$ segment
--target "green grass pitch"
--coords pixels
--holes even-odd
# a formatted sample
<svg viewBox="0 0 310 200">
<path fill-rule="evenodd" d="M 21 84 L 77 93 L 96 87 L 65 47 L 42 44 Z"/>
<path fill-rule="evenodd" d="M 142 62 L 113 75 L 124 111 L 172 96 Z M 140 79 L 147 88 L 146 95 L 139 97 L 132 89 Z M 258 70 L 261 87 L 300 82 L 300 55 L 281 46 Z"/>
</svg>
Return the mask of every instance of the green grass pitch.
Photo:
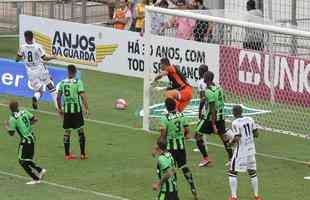
<svg viewBox="0 0 310 200">
<path fill-rule="evenodd" d="M 2 125 L 0 129 L 0 179 L 1 183 L 0 192 L 1 199 L 6 200 L 113 200 L 129 199 L 134 200 L 148 200 L 155 199 L 157 193 L 151 190 L 151 184 L 156 178 L 155 161 L 151 156 L 151 150 L 157 135 L 153 133 L 147 133 L 140 130 L 141 120 L 136 117 L 135 113 L 142 104 L 142 80 L 138 79 L 85 70 L 81 70 L 90 104 L 90 114 L 86 124 L 87 150 L 90 159 L 83 161 L 64 161 L 62 140 L 63 132 L 60 118 L 56 115 L 52 104 L 40 103 L 40 111 L 34 112 L 40 118 L 34 129 L 37 137 L 36 154 L 36 159 L 39 165 L 45 167 L 48 171 L 43 184 L 32 186 L 25 185 L 27 176 L 18 164 L 17 159 L 17 152 L 18 138 L 8 136 Z M 303 176 L 310 176 L 310 169 L 304 162 L 310 159 L 310 148 L 309 141 L 300 138 L 267 132 L 263 132 L 257 140 L 257 162 L 261 196 L 267 200 L 308 200 L 310 196 L 310 181 L 303 180 Z M 223 148 L 213 144 L 221 144 L 216 136 L 209 136 L 209 141 L 214 145 L 209 145 L 209 152 L 213 163 L 213 167 L 203 168 L 196 167 L 200 159 L 199 154 L 192 151 L 195 146 L 193 142 L 187 142 L 188 160 L 196 182 L 201 200 L 225 200 L 229 195 L 227 171 L 225 165 L 226 157 Z M 17 47 L 17 38 L 0 38 L 0 57 L 7 57 L 14 58 Z M 18 99 L 21 105 L 28 108 L 31 104 L 30 99 L 0 95 L 0 123 L 8 118 L 9 113 L 6 105 L 10 99 Z M 253 200 L 250 184 L 246 174 L 241 174 L 239 180 L 238 194 L 241 200 Z M 183 200 L 191 200 L 190 190 L 181 173 L 178 173 L 178 181 L 180 197 Z M 113 109 L 114 100 L 120 97 L 126 99 L 129 104 L 128 110 L 120 111 Z M 72 134 L 72 152 L 79 153 L 77 135 Z"/>
</svg>

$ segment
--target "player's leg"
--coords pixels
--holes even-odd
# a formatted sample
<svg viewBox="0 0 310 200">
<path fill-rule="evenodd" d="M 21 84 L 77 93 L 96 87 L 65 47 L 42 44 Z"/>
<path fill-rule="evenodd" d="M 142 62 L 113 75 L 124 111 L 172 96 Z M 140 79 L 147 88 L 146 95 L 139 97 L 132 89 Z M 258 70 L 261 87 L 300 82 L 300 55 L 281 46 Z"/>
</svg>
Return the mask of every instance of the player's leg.
<svg viewBox="0 0 310 200">
<path fill-rule="evenodd" d="M 175 192 L 171 192 L 167 193 L 166 198 L 166 200 L 179 200 L 178 193 L 177 191 L 173 191 Z"/>
<path fill-rule="evenodd" d="M 231 169 L 228 174 L 229 176 L 229 182 L 231 193 L 230 198 L 229 196 L 229 200 L 237 200 L 237 188 L 238 184 L 237 177 L 238 173 L 232 169 Z"/>
<path fill-rule="evenodd" d="M 208 129 L 207 122 L 206 120 L 202 119 L 198 124 L 196 128 L 195 138 L 197 147 L 199 150 L 202 156 L 202 159 L 200 163 L 199 164 L 200 167 L 208 165 L 210 163 L 208 155 L 207 145 L 206 145 L 203 137 L 203 133 L 205 133 L 210 132 L 206 129 Z"/>
<path fill-rule="evenodd" d="M 48 70 L 44 70 L 42 73 L 40 78 L 41 80 L 46 86 L 49 91 L 49 92 L 52 97 L 56 109 L 58 108 L 57 101 L 57 93 L 56 88 L 54 84 L 50 75 L 49 74 Z"/>
<path fill-rule="evenodd" d="M 190 86 L 186 86 L 185 88 L 180 91 L 179 90 L 179 94 L 177 104 L 177 109 L 179 112 L 183 112 L 187 106 L 190 102 L 192 98 L 192 88 Z"/>
<path fill-rule="evenodd" d="M 34 94 L 32 98 L 32 105 L 33 109 L 38 109 L 38 102 L 41 97 L 43 93 L 43 85 L 41 83 L 40 79 L 33 76 L 33 78 L 28 80 L 30 80 L 30 85 L 33 90 L 34 90 Z"/>
<path fill-rule="evenodd" d="M 256 168 L 256 162 L 255 155 L 251 155 L 247 157 L 247 162 L 248 172 L 248 176 L 249 174 L 251 184 L 255 198 L 255 200 L 261 200 L 261 199 L 258 194 L 258 180 Z"/>
<path fill-rule="evenodd" d="M 42 170 L 43 169 L 37 166 L 36 166 L 32 159 L 33 159 L 34 153 L 34 145 L 33 143 L 27 144 L 29 143 L 23 143 L 25 144 L 20 144 L 19 149 L 19 162 L 22 167 L 25 171 L 25 172 L 34 180 L 27 183 L 28 184 L 34 184 L 39 183 L 40 178 L 39 178 L 33 171 L 34 168 L 39 174 Z"/>
<path fill-rule="evenodd" d="M 84 128 L 84 120 L 82 112 L 78 112 L 80 113 L 75 113 L 73 114 L 74 116 L 73 126 L 76 131 L 77 129 L 78 136 L 79 134 L 80 151 L 80 159 L 83 160 L 87 159 L 86 153 L 85 152 L 85 148 L 86 140 Z"/>
<path fill-rule="evenodd" d="M 223 120 L 219 120 L 221 121 L 217 121 L 216 124 L 218 130 L 218 134 L 224 146 L 225 150 L 227 153 L 228 157 L 228 161 L 226 165 L 228 166 L 231 160 L 233 155 L 233 151 L 231 146 L 229 144 L 229 139 L 230 138 L 226 137 L 225 132 L 226 134 L 225 121 Z"/>
<path fill-rule="evenodd" d="M 73 129 L 72 122 L 74 119 L 74 118 L 71 113 L 64 113 L 63 123 L 64 133 L 63 141 L 64 145 L 65 156 L 65 160 L 73 160 L 77 158 L 72 154 L 71 155 L 70 148 L 70 142 L 71 130 Z"/>
<path fill-rule="evenodd" d="M 180 99 L 180 94 L 178 90 L 172 89 L 174 90 L 167 90 L 165 93 L 165 97 L 167 98 L 171 98 L 177 101 Z"/>
</svg>

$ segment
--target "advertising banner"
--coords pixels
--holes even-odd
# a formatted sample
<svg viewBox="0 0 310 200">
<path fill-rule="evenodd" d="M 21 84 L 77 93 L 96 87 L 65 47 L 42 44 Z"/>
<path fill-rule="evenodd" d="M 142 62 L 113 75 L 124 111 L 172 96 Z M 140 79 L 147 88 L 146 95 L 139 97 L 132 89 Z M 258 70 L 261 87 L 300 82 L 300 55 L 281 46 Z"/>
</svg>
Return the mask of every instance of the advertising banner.
<svg viewBox="0 0 310 200">
<path fill-rule="evenodd" d="M 11 60 L 4 59 L 0 59 L 0 93 L 3 94 L 8 94 L 16 96 L 31 97 L 33 97 L 33 91 L 31 88 L 27 75 L 26 70 L 23 63 L 16 63 L 15 61 Z M 66 78 L 67 74 L 66 70 L 61 68 L 52 67 L 48 67 L 50 74 L 52 77 L 55 84 L 55 85 L 61 80 Z M 52 101 L 52 99 L 49 93 L 46 88 L 43 88 L 44 92 L 43 97 L 42 95 L 41 100 L 48 101 Z"/>
</svg>

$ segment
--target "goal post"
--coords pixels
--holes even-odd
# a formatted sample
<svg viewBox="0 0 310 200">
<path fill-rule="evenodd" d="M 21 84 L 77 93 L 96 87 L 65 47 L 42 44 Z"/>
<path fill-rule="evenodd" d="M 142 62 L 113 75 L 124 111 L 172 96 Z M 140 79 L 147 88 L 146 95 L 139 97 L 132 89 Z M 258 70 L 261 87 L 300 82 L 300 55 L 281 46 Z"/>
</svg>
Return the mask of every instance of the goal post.
<svg viewBox="0 0 310 200">
<path fill-rule="evenodd" d="M 145 59 L 143 129 L 148 130 L 158 128 L 158 119 L 165 111 L 163 106 L 164 98 L 164 86 L 168 83 L 164 80 L 156 86 L 151 85 L 151 81 L 159 71 L 158 63 L 161 57 L 166 57 L 185 74 L 192 86 L 196 87 L 198 69 L 199 65 L 204 64 L 208 65 L 210 71 L 215 73 L 215 82 L 223 87 L 226 101 L 225 112 L 228 120 L 232 117 L 231 109 L 232 105 L 243 104 L 245 115 L 253 116 L 262 129 L 274 132 L 296 135 L 303 137 L 309 132 L 310 112 L 310 32 L 300 30 L 296 27 L 283 27 L 259 17 L 253 16 L 245 12 L 236 14 L 228 10 L 203 10 L 203 11 L 167 9 L 157 7 L 147 6 L 145 16 L 145 30 L 144 35 L 146 52 Z M 189 116 L 193 122 L 197 121 L 199 100 L 196 91 L 193 100 L 184 113 Z"/>
</svg>

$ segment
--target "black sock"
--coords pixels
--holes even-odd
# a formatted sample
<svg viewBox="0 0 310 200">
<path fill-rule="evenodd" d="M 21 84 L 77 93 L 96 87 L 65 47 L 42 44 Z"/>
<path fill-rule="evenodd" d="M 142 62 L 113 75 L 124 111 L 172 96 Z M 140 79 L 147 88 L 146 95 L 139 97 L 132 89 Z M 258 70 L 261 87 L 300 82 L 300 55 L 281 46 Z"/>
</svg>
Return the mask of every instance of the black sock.
<svg viewBox="0 0 310 200">
<path fill-rule="evenodd" d="M 70 155 L 70 136 L 68 135 L 64 135 L 64 144 L 65 154 L 66 156 Z"/>
<path fill-rule="evenodd" d="M 201 153 L 203 157 L 204 158 L 208 156 L 205 145 L 203 140 L 196 140 L 196 144 Z"/>
<path fill-rule="evenodd" d="M 39 173 L 41 173 L 42 169 L 42 168 L 36 165 L 35 163 L 31 161 L 31 164 L 30 162 L 29 166 L 34 169 Z"/>
<path fill-rule="evenodd" d="M 79 139 L 80 147 L 81 155 L 85 155 L 85 147 L 86 139 L 84 133 L 79 133 Z"/>
<path fill-rule="evenodd" d="M 224 142 L 224 146 L 229 158 L 230 161 L 233 156 L 233 151 L 231 147 L 231 146 L 228 145 L 228 142 Z"/>
<path fill-rule="evenodd" d="M 33 161 L 27 161 L 19 160 L 20 165 L 21 165 L 28 175 L 34 180 L 39 180 L 39 179 L 32 171 L 32 170 L 30 166 L 32 162 Z"/>
<path fill-rule="evenodd" d="M 194 182 L 191 171 L 190 170 L 188 167 L 183 167 L 182 170 L 184 176 L 189 184 L 191 188 L 191 190 L 192 192 L 196 192 L 196 188 Z"/>
</svg>

